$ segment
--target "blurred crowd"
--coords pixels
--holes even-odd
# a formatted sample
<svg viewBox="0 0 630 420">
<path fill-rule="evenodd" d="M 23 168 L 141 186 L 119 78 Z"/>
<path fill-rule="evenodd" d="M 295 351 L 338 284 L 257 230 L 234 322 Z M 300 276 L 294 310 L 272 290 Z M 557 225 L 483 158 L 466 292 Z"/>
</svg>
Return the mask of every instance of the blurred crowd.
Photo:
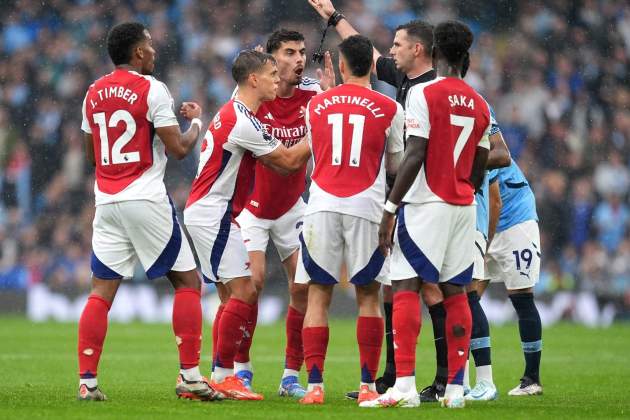
<svg viewBox="0 0 630 420">
<path fill-rule="evenodd" d="M 543 270 L 537 292 L 542 296 L 562 291 L 587 292 L 627 313 L 630 308 L 630 152 L 630 3 L 624 0 L 542 1 L 493 0 L 481 2 L 426 0 L 350 0 L 334 2 L 358 30 L 371 38 L 382 53 L 387 54 L 397 25 L 418 17 L 435 24 L 451 17 L 468 22 L 476 35 L 468 80 L 494 107 L 506 141 L 529 180 L 536 195 L 543 243 Z M 305 0 L 171 0 L 8 0 L 0 17 L 0 278 L 0 289 L 20 289 L 43 282 L 53 289 L 86 289 L 90 279 L 91 223 L 94 211 L 93 169 L 85 162 L 81 129 L 81 103 L 89 83 L 113 69 L 104 47 L 107 30 L 115 23 L 137 19 L 149 27 L 157 53 L 155 76 L 167 83 L 177 103 L 189 99 L 202 104 L 205 122 L 229 98 L 234 87 L 229 71 L 231 61 L 241 49 L 264 43 L 267 35 L 277 27 L 297 28 L 305 34 L 309 57 L 319 42 L 324 23 Z M 169 162 L 166 183 L 175 202 L 182 208 L 196 167 L 196 155 L 179 162 Z M 333 50 L 339 38 L 333 33 L 328 35 L 326 46 Z M 391 95 L 392 89 L 375 81 L 374 87 Z M 315 64 L 306 73 L 315 75 Z"/>
</svg>

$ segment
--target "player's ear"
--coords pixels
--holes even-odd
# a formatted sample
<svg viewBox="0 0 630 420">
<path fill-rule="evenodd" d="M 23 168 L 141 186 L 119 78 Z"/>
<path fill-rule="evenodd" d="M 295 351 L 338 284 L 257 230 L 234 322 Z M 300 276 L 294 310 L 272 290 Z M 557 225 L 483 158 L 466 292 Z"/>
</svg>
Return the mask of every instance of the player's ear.
<svg viewBox="0 0 630 420">
<path fill-rule="evenodd" d="M 143 60 L 144 56 L 144 50 L 140 47 L 142 46 L 138 45 L 134 47 L 132 51 L 132 57 L 134 56 L 141 60 Z"/>
<path fill-rule="evenodd" d="M 250 73 L 248 77 L 250 85 L 254 88 L 256 88 L 258 83 L 257 73 L 253 72 L 251 73 Z"/>
</svg>

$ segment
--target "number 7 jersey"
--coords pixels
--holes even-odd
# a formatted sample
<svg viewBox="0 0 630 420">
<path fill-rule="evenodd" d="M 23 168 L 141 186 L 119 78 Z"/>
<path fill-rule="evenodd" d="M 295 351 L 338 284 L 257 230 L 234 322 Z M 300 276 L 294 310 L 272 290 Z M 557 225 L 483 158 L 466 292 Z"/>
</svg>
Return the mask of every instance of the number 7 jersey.
<svg viewBox="0 0 630 420">
<path fill-rule="evenodd" d="M 395 153 L 403 151 L 403 142 L 404 112 L 401 105 L 384 95 L 365 87 L 351 84 L 343 84 L 313 97 L 309 103 L 307 110 L 307 134 L 311 147 L 314 164 L 308 204 L 306 211 L 306 215 L 321 211 L 328 211 L 351 215 L 379 223 L 382 215 L 386 187 L 384 157 L 385 153 Z"/>
<path fill-rule="evenodd" d="M 83 105 L 82 131 L 93 136 L 94 155 L 96 163 L 95 200 L 97 205 L 133 200 L 161 201 L 166 195 L 166 190 L 163 180 L 167 159 L 164 144 L 155 134 L 155 128 L 179 125 L 173 110 L 173 100 L 164 84 L 153 77 L 122 69 L 117 69 L 100 78 L 89 87 Z"/>
<path fill-rule="evenodd" d="M 485 100 L 471 87 L 461 79 L 449 77 L 440 77 L 429 82 L 418 84 L 411 88 L 408 94 L 406 109 L 406 135 L 428 139 L 427 148 L 424 162 L 413 184 L 403 199 L 407 203 L 445 202 L 454 205 L 465 206 L 474 204 L 474 187 L 469 180 L 477 147 L 490 148 L 488 136 L 491 125 L 489 109 Z"/>
</svg>

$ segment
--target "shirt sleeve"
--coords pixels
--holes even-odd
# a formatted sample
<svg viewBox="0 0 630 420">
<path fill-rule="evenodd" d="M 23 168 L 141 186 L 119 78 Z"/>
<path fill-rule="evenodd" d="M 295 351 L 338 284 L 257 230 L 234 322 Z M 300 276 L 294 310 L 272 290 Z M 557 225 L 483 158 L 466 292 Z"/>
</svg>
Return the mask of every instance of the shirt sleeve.
<svg viewBox="0 0 630 420">
<path fill-rule="evenodd" d="M 272 152 L 280 146 L 281 142 L 274 137 L 265 130 L 262 125 L 254 115 L 238 115 L 237 125 L 229 137 L 228 141 L 252 152 L 255 157 L 263 156 Z"/>
<path fill-rule="evenodd" d="M 430 126 L 428 105 L 424 93 L 423 85 L 416 85 L 410 89 L 407 97 L 406 116 L 406 137 L 415 136 L 429 139 Z"/>
<path fill-rule="evenodd" d="M 89 91 L 87 92 L 82 105 L 82 122 L 81 127 L 82 131 L 83 131 L 88 134 L 92 134 L 92 131 L 87 117 L 86 108 L 87 98 Z"/>
<path fill-rule="evenodd" d="M 404 143 L 403 139 L 404 131 L 405 116 L 404 111 L 402 107 L 399 103 L 396 103 L 396 113 L 393 118 L 391 126 L 390 126 L 387 138 L 387 153 L 395 153 L 400 152 L 404 150 Z"/>
<path fill-rule="evenodd" d="M 489 180 L 489 184 L 493 184 L 493 183 L 498 181 L 499 174 L 499 170 L 498 169 L 495 169 L 488 171 L 488 175 L 487 175 Z"/>
<path fill-rule="evenodd" d="M 482 147 L 489 150 L 491 146 L 489 138 L 489 134 L 491 130 L 493 124 L 489 124 L 484 133 L 478 144 L 478 147 Z"/>
<path fill-rule="evenodd" d="M 174 101 L 165 84 L 156 80 L 151 80 L 151 85 L 149 91 L 147 100 L 149 109 L 147 115 L 147 119 L 154 124 L 152 125 L 156 128 L 179 125 L 179 124 L 173 110 Z"/>
<path fill-rule="evenodd" d="M 490 127 L 489 134 L 490 136 L 501 132 L 500 126 L 498 124 L 495 113 L 492 107 L 488 104 L 488 107 L 490 115 L 490 122 L 491 126 Z"/>
<path fill-rule="evenodd" d="M 310 107 L 311 101 L 309 101 L 306 106 L 306 109 L 304 114 L 306 133 L 306 138 L 312 150 L 312 137 L 311 133 L 310 114 Z"/>
<path fill-rule="evenodd" d="M 393 86 L 398 87 L 401 82 L 402 78 L 399 73 L 400 73 L 396 68 L 394 59 L 381 56 L 376 60 L 376 74 L 378 79 L 387 83 Z"/>
</svg>

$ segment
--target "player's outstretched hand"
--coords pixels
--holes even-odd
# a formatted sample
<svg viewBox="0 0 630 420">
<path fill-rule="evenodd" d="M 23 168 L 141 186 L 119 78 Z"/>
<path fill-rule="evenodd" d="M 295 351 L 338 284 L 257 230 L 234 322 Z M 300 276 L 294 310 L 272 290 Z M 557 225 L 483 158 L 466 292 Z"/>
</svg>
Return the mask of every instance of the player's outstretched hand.
<svg viewBox="0 0 630 420">
<path fill-rule="evenodd" d="M 328 20 L 333 13 L 334 13 L 335 9 L 331 1 L 332 0 L 308 0 L 309 3 L 324 19 Z"/>
<path fill-rule="evenodd" d="M 201 116 L 202 110 L 198 104 L 194 102 L 183 102 L 180 108 L 180 113 L 185 119 L 191 120 L 194 118 L 198 118 Z"/>
<path fill-rule="evenodd" d="M 388 255 L 392 246 L 392 240 L 395 221 L 395 215 L 384 210 L 378 233 L 379 235 L 379 248 L 385 257 Z"/>
<path fill-rule="evenodd" d="M 320 88 L 324 91 L 336 86 L 335 74 L 332 61 L 331 55 L 329 51 L 326 51 L 324 55 L 324 70 L 317 69 L 317 76 L 319 80 Z"/>
</svg>

